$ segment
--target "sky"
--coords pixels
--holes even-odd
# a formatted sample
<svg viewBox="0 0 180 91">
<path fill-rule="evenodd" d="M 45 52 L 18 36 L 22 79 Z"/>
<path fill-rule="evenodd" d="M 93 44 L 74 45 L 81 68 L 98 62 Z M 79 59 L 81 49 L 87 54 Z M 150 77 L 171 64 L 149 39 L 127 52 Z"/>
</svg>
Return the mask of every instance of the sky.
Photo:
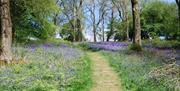
<svg viewBox="0 0 180 91">
<path fill-rule="evenodd" d="M 165 0 L 163 1 L 170 2 L 175 2 L 175 0 Z"/>
</svg>

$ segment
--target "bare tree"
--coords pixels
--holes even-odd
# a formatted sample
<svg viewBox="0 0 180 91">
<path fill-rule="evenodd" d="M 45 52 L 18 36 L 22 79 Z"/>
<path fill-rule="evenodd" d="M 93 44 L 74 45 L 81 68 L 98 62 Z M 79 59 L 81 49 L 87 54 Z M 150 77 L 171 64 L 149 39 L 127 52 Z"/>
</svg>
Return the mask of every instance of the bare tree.
<svg viewBox="0 0 180 91">
<path fill-rule="evenodd" d="M 91 1 L 87 2 L 87 9 L 90 15 L 90 20 L 92 24 L 92 28 L 94 40 L 94 42 L 97 42 L 97 29 L 98 29 L 100 24 L 102 23 L 102 24 L 103 30 L 102 28 L 103 32 L 103 41 L 104 39 L 104 32 L 105 34 L 104 29 L 104 23 L 103 25 L 104 21 L 107 11 L 107 7 L 106 9 L 107 3 L 106 5 L 107 1 L 105 0 L 89 0 Z"/>
<path fill-rule="evenodd" d="M 99 2 L 98 2 L 100 7 L 99 12 L 99 16 L 100 22 L 103 22 L 101 23 L 102 25 L 102 30 L 101 28 L 102 32 L 102 39 L 104 43 L 105 39 L 105 18 L 107 14 L 108 8 L 108 4 L 107 0 L 99 0 Z M 101 20 L 102 20 L 103 21 L 101 21 Z"/>
<path fill-rule="evenodd" d="M 140 13 L 139 9 L 139 5 L 138 0 L 131 0 L 132 8 L 133 22 L 134 36 L 133 43 L 138 45 L 141 46 L 141 31 L 140 20 L 140 16 L 139 11 Z"/>
<path fill-rule="evenodd" d="M 91 0 L 87 3 L 89 4 L 87 8 L 90 13 L 91 20 L 92 22 L 93 30 L 93 34 L 94 42 L 97 42 L 96 29 L 97 28 L 96 25 L 96 13 L 95 15 L 96 11 L 95 13 L 96 7 L 96 5 L 95 0 Z"/>
<path fill-rule="evenodd" d="M 0 61 L 4 61 L 8 63 L 12 60 L 11 46 L 12 42 L 12 25 L 10 11 L 10 1 L 8 0 L 0 0 L 0 21 L 1 19 L 0 24 L 0 31 L 1 29 L 0 33 L 1 31 L 0 36 Z"/>
</svg>

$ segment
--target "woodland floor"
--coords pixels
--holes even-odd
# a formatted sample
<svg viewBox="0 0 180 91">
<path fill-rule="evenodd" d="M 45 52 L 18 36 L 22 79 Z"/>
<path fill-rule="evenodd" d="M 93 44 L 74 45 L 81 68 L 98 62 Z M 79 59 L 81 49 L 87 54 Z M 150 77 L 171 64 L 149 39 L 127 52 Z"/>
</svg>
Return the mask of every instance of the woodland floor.
<svg viewBox="0 0 180 91">
<path fill-rule="evenodd" d="M 100 55 L 99 53 L 95 52 L 90 52 L 87 54 L 91 57 L 92 63 L 92 69 L 93 73 L 92 74 L 92 79 L 94 83 L 93 84 L 91 91 L 123 91 L 121 87 L 120 81 L 118 77 L 118 76 L 109 65 L 107 60 Z"/>
</svg>

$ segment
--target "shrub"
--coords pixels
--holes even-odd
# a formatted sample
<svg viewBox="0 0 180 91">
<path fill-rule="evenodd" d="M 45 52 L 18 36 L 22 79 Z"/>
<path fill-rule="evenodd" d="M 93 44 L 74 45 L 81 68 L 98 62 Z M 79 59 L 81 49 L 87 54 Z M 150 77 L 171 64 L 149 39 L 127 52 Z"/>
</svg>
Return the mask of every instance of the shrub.
<svg viewBox="0 0 180 91">
<path fill-rule="evenodd" d="M 89 48 L 89 44 L 85 42 L 81 42 L 83 43 L 79 43 L 78 42 L 77 47 L 83 49 L 84 50 L 88 50 Z"/>
<path fill-rule="evenodd" d="M 136 44 L 131 44 L 129 47 L 130 50 L 137 51 L 142 51 L 142 47 L 140 45 Z"/>
<path fill-rule="evenodd" d="M 180 48 L 180 41 L 174 40 L 165 40 L 155 39 L 153 40 L 152 41 L 152 45 L 153 47 L 162 48 Z"/>
</svg>

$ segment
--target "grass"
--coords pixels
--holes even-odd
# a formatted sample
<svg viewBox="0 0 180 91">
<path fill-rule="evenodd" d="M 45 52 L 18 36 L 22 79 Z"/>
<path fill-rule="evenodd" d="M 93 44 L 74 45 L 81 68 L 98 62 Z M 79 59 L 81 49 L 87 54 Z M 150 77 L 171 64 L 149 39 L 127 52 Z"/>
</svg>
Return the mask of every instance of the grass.
<svg viewBox="0 0 180 91">
<path fill-rule="evenodd" d="M 176 84 L 170 81 L 171 80 L 176 77 L 179 78 L 179 76 L 178 75 L 174 76 L 169 76 L 169 79 L 167 76 L 163 76 L 157 77 L 149 73 L 153 72 L 154 69 L 162 67 L 163 64 L 159 64 L 161 63 L 161 59 L 156 56 L 151 54 L 151 53 L 146 52 L 140 53 L 132 53 L 128 51 L 118 53 L 112 52 L 102 51 L 104 52 L 101 52 L 104 57 L 108 59 L 110 64 L 119 75 L 119 78 L 120 76 L 122 83 L 123 88 L 124 86 L 124 91 L 179 91 L 178 79 Z M 179 74 L 178 72 L 178 68 L 176 68 L 177 72 L 175 73 Z M 157 75 L 156 73 L 155 75 Z"/>
<path fill-rule="evenodd" d="M 89 91 L 92 85 L 92 81 L 91 76 L 92 72 L 91 71 L 91 67 L 90 63 L 91 65 L 91 60 L 90 59 L 87 55 L 87 53 L 84 57 L 84 63 L 78 65 L 82 65 L 80 66 L 79 66 L 78 70 L 81 71 L 77 73 L 79 77 L 77 78 L 82 78 L 78 80 L 78 79 L 71 84 L 73 84 L 71 88 L 70 87 L 71 90 L 69 91 Z"/>
<path fill-rule="evenodd" d="M 63 47 L 63 48 L 55 46 L 53 47 L 36 47 L 34 48 L 24 47 L 18 46 L 20 47 L 15 47 L 13 48 L 14 56 L 15 60 L 24 60 L 23 64 L 15 64 L 0 67 L 0 91 L 88 91 L 91 85 L 91 74 L 90 61 L 89 59 L 84 52 L 78 49 L 71 48 L 67 47 Z"/>
</svg>

